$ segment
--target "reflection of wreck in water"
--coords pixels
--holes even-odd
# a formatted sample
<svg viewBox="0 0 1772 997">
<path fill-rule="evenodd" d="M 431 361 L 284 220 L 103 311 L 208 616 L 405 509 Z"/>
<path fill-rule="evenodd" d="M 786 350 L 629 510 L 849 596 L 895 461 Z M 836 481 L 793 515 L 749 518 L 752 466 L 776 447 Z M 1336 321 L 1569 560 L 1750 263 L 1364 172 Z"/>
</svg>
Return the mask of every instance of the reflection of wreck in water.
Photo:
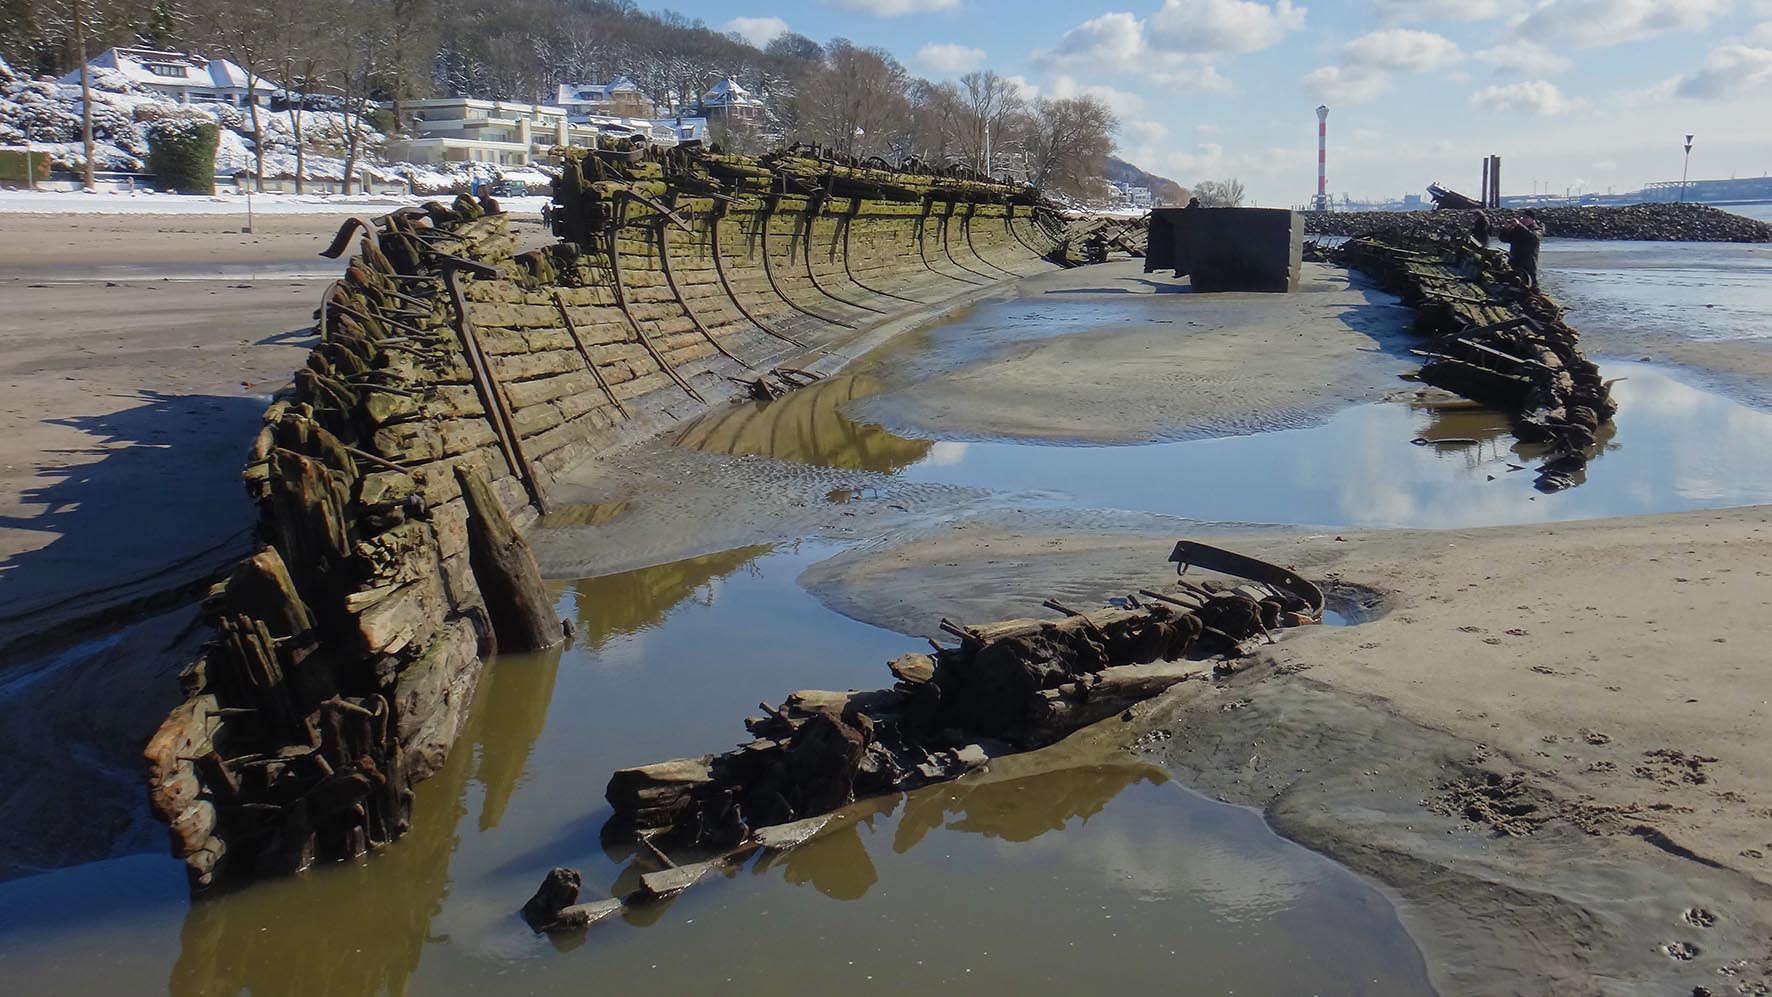
<svg viewBox="0 0 1772 997">
<path fill-rule="evenodd" d="M 864 470 L 890 474 L 922 459 L 934 445 L 931 441 L 908 439 L 894 435 L 880 426 L 853 422 L 840 411 L 846 402 L 878 393 L 884 386 L 867 374 L 830 377 L 773 401 L 744 403 L 703 417 L 684 430 L 676 439 L 677 446 L 710 453 L 761 456 L 845 470 Z"/>
<path fill-rule="evenodd" d="M 405 993 L 427 945 L 433 941 L 432 922 L 451 892 L 450 864 L 459 842 L 458 825 L 470 812 L 471 784 L 481 785 L 480 829 L 497 827 L 510 803 L 546 721 L 563 647 L 499 659 L 488 668 L 466 727 L 443 766 L 416 790 L 424 799 L 399 847 L 381 851 L 373 859 L 312 870 L 304 877 L 255 884 L 251 889 L 195 898 L 184 920 L 181 949 L 167 987 L 174 995 L 227 993 L 306 994 Z"/>
<path fill-rule="evenodd" d="M 1419 444 L 1429 446 L 1446 458 L 1461 457 L 1465 466 L 1472 469 L 1500 461 L 1523 469 L 1532 462 L 1556 457 L 1545 444 L 1524 442 L 1515 437 L 1507 414 L 1464 399 L 1453 398 L 1439 401 L 1410 401 L 1410 407 L 1428 417 L 1416 438 Z M 1615 447 L 1616 423 L 1609 421 L 1596 429 L 1594 443 L 1585 456 L 1590 460 L 1597 460 Z M 1570 471 L 1569 487 L 1586 483 L 1586 466 Z"/>
<path fill-rule="evenodd" d="M 656 625 L 673 609 L 711 581 L 732 573 L 773 550 L 773 545 L 753 545 L 603 576 L 576 580 L 570 583 L 574 601 L 578 640 L 586 642 L 590 650 L 598 649 L 614 636 L 637 632 Z"/>
<path fill-rule="evenodd" d="M 828 829 L 803 846 L 761 858 L 754 869 L 759 874 L 780 867 L 785 883 L 811 886 L 825 896 L 839 900 L 860 900 L 880 879 L 861 832 L 876 832 L 878 822 L 896 820 L 891 847 L 896 854 L 909 853 L 937 829 L 970 833 L 1011 843 L 1024 843 L 1096 817 L 1127 788 L 1140 783 L 1163 784 L 1170 780 L 1165 770 L 1149 765 L 1102 764 L 1062 768 L 1009 778 L 977 777 L 930 786 L 915 791 L 860 801 L 844 809 Z M 640 886 L 640 876 L 659 867 L 650 854 L 606 841 L 611 856 L 630 860 L 615 883 L 613 891 L 617 896 Z M 675 898 L 667 898 L 661 902 L 623 910 L 629 924 L 652 924 Z"/>
</svg>

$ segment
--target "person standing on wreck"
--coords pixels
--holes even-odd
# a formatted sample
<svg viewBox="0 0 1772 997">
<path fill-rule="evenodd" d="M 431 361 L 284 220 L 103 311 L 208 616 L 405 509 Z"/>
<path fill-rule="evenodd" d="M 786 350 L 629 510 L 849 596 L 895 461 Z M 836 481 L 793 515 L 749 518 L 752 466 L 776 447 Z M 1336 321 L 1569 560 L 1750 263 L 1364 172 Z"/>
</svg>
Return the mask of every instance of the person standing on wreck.
<svg viewBox="0 0 1772 997">
<path fill-rule="evenodd" d="M 1491 226 L 1488 216 L 1482 211 L 1476 211 L 1471 236 L 1481 248 L 1488 249 L 1491 235 Z"/>
<path fill-rule="evenodd" d="M 1538 283 L 1537 272 L 1542 233 L 1534 212 L 1527 210 L 1521 212 L 1519 218 L 1504 225 L 1498 233 L 1500 240 L 1509 246 L 1509 261 L 1528 288 L 1536 288 Z"/>
</svg>

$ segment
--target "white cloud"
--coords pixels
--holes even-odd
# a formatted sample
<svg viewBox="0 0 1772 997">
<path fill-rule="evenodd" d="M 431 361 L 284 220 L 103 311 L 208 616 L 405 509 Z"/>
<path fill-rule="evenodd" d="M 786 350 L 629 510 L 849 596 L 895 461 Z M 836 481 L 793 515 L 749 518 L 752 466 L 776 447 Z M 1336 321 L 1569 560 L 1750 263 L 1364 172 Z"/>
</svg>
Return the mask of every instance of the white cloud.
<svg viewBox="0 0 1772 997">
<path fill-rule="evenodd" d="M 724 28 L 727 32 L 738 34 L 753 45 L 763 47 L 777 37 L 789 31 L 789 25 L 781 18 L 772 16 L 764 17 L 752 17 L 738 16 L 725 23 Z"/>
<path fill-rule="evenodd" d="M 1176 96 L 1185 97 L 1190 93 L 1232 93 L 1236 89 L 1233 83 L 1214 67 L 1206 64 L 1186 64 L 1176 68 L 1153 73 L 1151 79 L 1158 84 L 1180 91 Z"/>
<path fill-rule="evenodd" d="M 1167 127 L 1159 122 L 1139 119 L 1122 122 L 1120 131 L 1139 151 L 1148 150 L 1153 144 L 1168 136 L 1169 131 Z M 1144 158 L 1150 158 L 1146 154 Z"/>
<path fill-rule="evenodd" d="M 1084 22 L 1064 33 L 1051 51 L 1039 54 L 1039 60 L 1050 65 L 1104 64 L 1123 68 L 1144 52 L 1143 23 L 1132 14 L 1124 12 L 1110 12 Z"/>
<path fill-rule="evenodd" d="M 1747 37 L 1748 42 L 1759 45 L 1772 46 L 1772 21 L 1767 21 L 1759 24 L 1750 31 Z"/>
<path fill-rule="evenodd" d="M 1151 48 L 1168 53 L 1204 55 L 1218 55 L 1254 52 L 1272 46 L 1287 35 L 1304 28 L 1306 8 L 1292 6 L 1291 0 L 1276 0 L 1271 4 L 1246 0 L 1165 0 L 1162 8 L 1151 16 L 1146 26 L 1147 42 Z"/>
<path fill-rule="evenodd" d="M 1592 168 L 1599 172 L 1615 172 L 1618 168 L 1617 162 L 1613 160 L 1602 160 L 1592 164 Z"/>
<path fill-rule="evenodd" d="M 1068 75 L 1061 74 L 1051 78 L 1041 92 L 1044 96 L 1054 99 L 1065 99 L 1083 96 L 1093 96 L 1103 101 L 1122 120 L 1140 117 L 1145 109 L 1144 98 L 1137 94 L 1101 84 L 1083 84 Z"/>
<path fill-rule="evenodd" d="M 951 43 L 929 43 L 920 48 L 911 61 L 924 74 L 939 76 L 963 74 L 979 68 L 985 61 L 987 54 L 983 49 Z"/>
<path fill-rule="evenodd" d="M 1373 100 L 1389 90 L 1391 83 L 1390 75 L 1383 71 L 1365 67 L 1323 66 L 1305 75 L 1303 81 L 1306 89 L 1317 99 L 1327 103 L 1364 103 Z"/>
<path fill-rule="evenodd" d="M 1038 99 L 1041 95 L 1041 89 L 1021 75 L 1005 76 L 1004 81 L 1025 100 L 1030 101 Z"/>
<path fill-rule="evenodd" d="M 1497 74 L 1519 75 L 1538 77 L 1557 74 L 1571 68 L 1571 60 L 1533 42 L 1520 40 L 1505 43 L 1477 52 L 1476 58 L 1492 66 Z"/>
<path fill-rule="evenodd" d="M 1582 106 L 1582 102 L 1567 97 L 1552 83 L 1541 79 L 1485 88 L 1472 95 L 1471 103 L 1481 109 L 1499 113 L 1522 113 L 1543 116 L 1554 116 L 1568 113 Z"/>
<path fill-rule="evenodd" d="M 1713 18 L 1726 12 L 1731 0 L 1542 0 L 1532 11 L 1514 19 L 1511 25 L 1518 37 L 1555 42 L 1566 42 L 1588 46 L 1605 46 L 1643 39 L 1670 32 L 1705 29 Z"/>
<path fill-rule="evenodd" d="M 896 17 L 911 14 L 948 10 L 958 8 L 960 0 L 827 0 L 832 6 L 876 15 L 882 17 Z"/>
<path fill-rule="evenodd" d="M 1175 178 L 1188 177 L 1196 179 L 1216 174 L 1224 165 L 1225 160 L 1223 147 L 1215 143 L 1203 143 L 1191 151 L 1183 150 L 1171 151 L 1163 155 L 1154 167 L 1154 172 Z M 1184 180 L 1185 185 L 1194 181 Z"/>
<path fill-rule="evenodd" d="M 1370 33 L 1348 42 L 1343 48 L 1343 60 L 1351 65 L 1393 70 L 1422 72 L 1434 70 L 1461 60 L 1464 56 L 1458 45 L 1444 36 L 1429 32 L 1404 29 L 1390 29 Z"/>
<path fill-rule="evenodd" d="M 1513 8 L 1515 4 L 1506 0 L 1373 0 L 1373 6 L 1380 16 L 1393 20 L 1443 20 L 1476 21 L 1497 17 Z"/>
<path fill-rule="evenodd" d="M 1712 50 L 1703 68 L 1693 74 L 1680 78 L 1674 91 L 1677 96 L 1692 98 L 1713 98 L 1730 96 L 1761 89 L 1772 91 L 1772 48 L 1759 48 L 1738 44 L 1728 44 Z"/>
</svg>

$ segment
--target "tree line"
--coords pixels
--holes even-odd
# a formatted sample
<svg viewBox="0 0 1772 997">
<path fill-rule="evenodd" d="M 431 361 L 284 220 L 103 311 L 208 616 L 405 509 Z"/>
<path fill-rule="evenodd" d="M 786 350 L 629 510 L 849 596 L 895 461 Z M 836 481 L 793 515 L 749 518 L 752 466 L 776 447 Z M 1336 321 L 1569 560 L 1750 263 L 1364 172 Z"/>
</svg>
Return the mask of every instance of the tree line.
<svg viewBox="0 0 1772 997">
<path fill-rule="evenodd" d="M 374 102 L 388 103 L 398 122 L 403 101 L 445 94 L 537 102 L 550 100 L 559 83 L 600 82 L 626 76 L 659 108 L 691 109 L 708 86 L 730 77 L 763 101 L 767 117 L 757 124 L 717 124 L 714 139 L 734 151 L 755 152 L 778 140 L 812 142 L 844 155 L 946 167 L 959 164 L 994 175 L 1016 177 L 1053 193 L 1089 196 L 1100 183 L 1119 121 L 1095 96 L 1049 99 L 1030 96 L 992 70 L 940 82 L 919 78 L 884 49 L 860 46 L 840 37 L 824 44 L 789 32 L 761 48 L 674 12 L 643 12 L 630 0 L 83 0 L 61 0 L 0 0 L 0 55 L 18 70 L 59 75 L 80 64 L 82 50 L 89 55 L 115 45 L 182 49 L 225 58 L 288 89 L 293 114 L 313 102 L 365 117 Z M 359 155 L 355 127 L 346 160 Z M 253 134 L 263 134 L 254 108 Z"/>
</svg>

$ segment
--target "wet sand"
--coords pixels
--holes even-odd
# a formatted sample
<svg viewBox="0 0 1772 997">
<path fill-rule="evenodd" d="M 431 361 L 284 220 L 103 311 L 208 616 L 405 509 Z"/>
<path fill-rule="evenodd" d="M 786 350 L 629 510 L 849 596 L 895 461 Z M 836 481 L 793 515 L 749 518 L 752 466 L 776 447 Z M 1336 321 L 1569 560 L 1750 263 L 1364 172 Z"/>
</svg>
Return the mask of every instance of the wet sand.
<svg viewBox="0 0 1772 997">
<path fill-rule="evenodd" d="M 1134 745 L 1186 784 L 1261 809 L 1273 827 L 1391 888 L 1444 993 L 1669 993 L 1772 976 L 1772 767 L 1759 741 L 1772 691 L 1756 645 L 1772 589 L 1772 510 L 1753 508 L 1544 526 L 1330 535 L 1255 533 L 1226 542 L 1337 584 L 1341 597 L 1381 614 L 1361 626 L 1295 632 L 1222 682 L 1193 682 L 1066 745 L 1078 757 L 1120 758 Z M 237 461 L 266 398 L 306 353 L 299 335 L 321 285 L 310 280 L 158 281 L 136 276 L 34 286 L 41 276 L 0 282 L 0 385 L 0 643 L 51 618 L 40 607 L 82 607 L 198 579 L 233 558 L 251 517 L 237 485 Z M 1025 343 L 983 328 L 963 343 L 913 337 L 868 366 L 887 386 L 847 410 L 891 427 L 943 437 L 1119 442 L 1250 432 L 1316 423 L 1345 405 L 1395 393 L 1402 311 L 1383 296 L 1318 269 L 1305 293 L 1287 297 L 1169 299 L 1127 264 L 1026 281 L 1003 308 L 1121 310 L 1107 327 Z M 697 553 L 775 532 L 876 541 L 808 569 L 801 583 L 841 613 L 904 633 L 931 633 L 939 616 L 977 621 L 1026 614 L 1049 595 L 1080 603 L 1163 581 L 1179 523 L 1141 516 L 1029 514 L 1010 507 L 951 514 L 977 497 L 954 489 L 910 488 L 852 509 L 843 491 L 881 486 L 904 454 L 835 474 L 723 478 L 709 469 L 745 468 L 742 447 L 653 461 L 640 449 L 592 463 L 576 485 L 581 531 L 556 550 L 560 571 L 582 575 Z M 226 220 L 136 217 L 78 220 L 0 219 L 0 263 L 33 266 L 296 266 L 340 221 L 319 215 L 265 219 L 263 239 L 225 247 Z M 54 693 L 92 703 L 105 744 L 129 746 L 133 723 L 156 720 L 192 633 L 168 614 L 107 650 L 136 663 L 122 684 L 50 662 L 13 681 L 6 699 L 22 725 L 29 702 Z M 135 782 L 123 751 L 96 765 L 61 752 L 3 802 L 14 812 L 61 807 L 36 834 L 47 841 L 72 837 L 69 779 L 105 800 L 127 800 Z M 123 803 L 59 855 L 30 853 L 24 866 L 148 846 L 155 830 Z M 1730 351 L 1759 357 L 1758 344 L 1694 344 L 1669 337 L 1665 356 L 1702 370 Z M 95 735 L 54 717 L 39 722 L 44 745 L 82 743 Z M 628 563 L 568 562 L 572 550 L 620 549 Z M 1738 372 L 1745 382 L 1772 383 L 1771 351 Z M 1636 345 L 1598 332 L 1589 350 Z M 632 503 L 600 518 L 597 503 Z"/>
<path fill-rule="evenodd" d="M 1233 293 L 1195 296 L 1171 278 L 1146 276 L 1137 260 L 1055 273 L 1018 283 L 1014 297 L 923 337 L 908 337 L 869 363 L 890 388 L 849 408 L 850 415 L 900 433 L 949 439 L 1005 438 L 1087 443 L 1117 443 L 1239 434 L 1310 425 L 1350 403 L 1375 400 L 1398 388 L 1409 312 L 1396 299 L 1343 270 L 1306 263 L 1300 292 L 1285 296 Z M 1017 330 L 1032 323 L 1070 333 L 1031 340 Z"/>
<path fill-rule="evenodd" d="M 1602 976 L 1620 993 L 1682 993 L 1748 958 L 1745 980 L 1768 973 L 1764 940 L 1772 930 L 1772 766 L 1763 745 L 1772 692 L 1760 637 L 1772 593 L 1772 508 L 1477 530 L 1227 537 L 1230 547 L 1295 567 L 1378 617 L 1358 626 L 1300 630 L 1248 660 L 1238 675 L 1222 683 L 1191 683 L 1097 736 L 1123 746 L 1156 729 L 1172 732 L 1162 756 L 1181 781 L 1263 809 L 1278 829 L 1396 888 L 1443 990 L 1456 993 L 1577 992 Z M 890 549 L 844 555 L 810 568 L 801 581 L 839 612 L 908 633 L 933 633 L 940 616 L 977 621 L 1024 615 L 1050 595 L 1077 605 L 1165 582 L 1172 572 L 1163 560 L 1176 534 L 1033 530 L 975 520 Z M 1468 816 L 1473 786 L 1494 811 L 1514 814 L 1510 834 Z M 1698 947 L 1691 961 L 1667 954 L 1679 942 Z"/>
</svg>

